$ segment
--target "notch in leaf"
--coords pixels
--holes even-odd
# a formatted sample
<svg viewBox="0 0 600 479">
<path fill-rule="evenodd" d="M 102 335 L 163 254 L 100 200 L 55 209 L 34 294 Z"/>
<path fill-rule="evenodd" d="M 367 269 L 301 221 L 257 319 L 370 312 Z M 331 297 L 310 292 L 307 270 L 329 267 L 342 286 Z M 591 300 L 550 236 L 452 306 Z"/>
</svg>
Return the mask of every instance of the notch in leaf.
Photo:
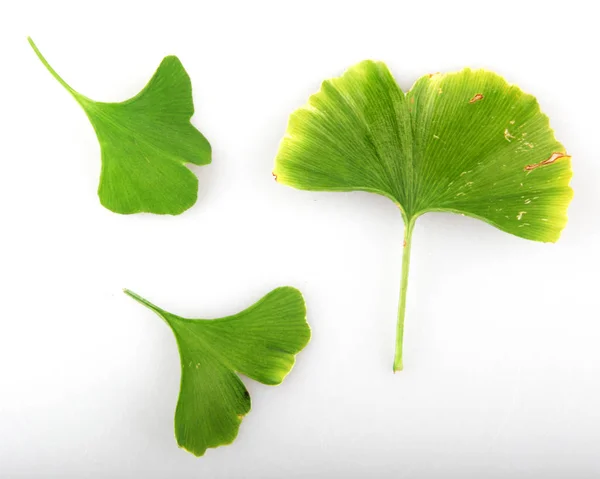
<svg viewBox="0 0 600 479">
<path fill-rule="evenodd" d="M 453 212 L 475 217 L 513 235 L 536 241 L 556 242 L 567 221 L 566 211 L 572 197 L 569 181 L 572 175 L 570 159 L 562 145 L 555 139 L 547 117 L 541 113 L 537 100 L 491 71 L 465 69 L 456 73 L 428 75 L 419 79 L 408 93 L 403 93 L 384 63 L 365 61 L 350 68 L 340 77 L 325 81 L 319 92 L 311 96 L 307 104 L 292 114 L 275 161 L 274 176 L 278 182 L 300 189 L 320 191 L 366 191 L 386 196 L 399 207 L 405 223 L 403 262 L 398 314 L 394 371 L 403 369 L 402 348 L 412 231 L 417 217 L 431 211 Z"/>
<path fill-rule="evenodd" d="M 197 456 L 202 456 L 207 449 L 229 444 L 236 438 L 242 418 L 250 411 L 251 403 L 249 394 L 236 372 L 240 373 L 264 384 L 275 385 L 280 384 L 293 367 L 296 355 L 309 343 L 311 333 L 306 318 L 305 304 L 301 293 L 293 287 L 280 287 L 269 293 L 252 306 L 235 315 L 213 320 L 186 319 L 167 312 L 129 290 L 124 290 L 127 294 L 152 310 L 164 320 L 174 333 L 180 354 L 181 368 L 180 392 L 175 415 L 175 435 L 179 446 Z"/>
<path fill-rule="evenodd" d="M 211 147 L 207 140 L 190 122 L 194 111 L 190 78 L 176 56 L 166 56 L 151 79 L 142 91 L 130 99 L 119 103 L 96 102 L 77 92 L 66 83 L 49 64 L 31 39 L 27 39 L 41 61 L 55 78 L 75 99 L 83 108 L 94 128 L 101 148 L 102 167 L 98 192 L 101 204 L 113 212 L 124 214 L 144 212 L 177 215 L 191 207 L 197 200 L 198 178 L 185 166 L 188 162 L 197 165 L 205 165 L 211 163 Z"/>
</svg>

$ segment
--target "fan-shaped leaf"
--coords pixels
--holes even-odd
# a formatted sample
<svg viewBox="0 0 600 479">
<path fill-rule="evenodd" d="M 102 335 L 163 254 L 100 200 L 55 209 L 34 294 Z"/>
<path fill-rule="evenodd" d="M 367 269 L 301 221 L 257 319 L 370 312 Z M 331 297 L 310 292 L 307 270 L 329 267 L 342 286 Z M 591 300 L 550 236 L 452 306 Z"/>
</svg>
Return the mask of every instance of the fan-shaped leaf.
<svg viewBox="0 0 600 479">
<path fill-rule="evenodd" d="M 175 415 L 175 433 L 178 445 L 197 456 L 203 455 L 207 448 L 230 444 L 236 438 L 242 418 L 250 411 L 251 403 L 249 393 L 236 373 L 241 373 L 264 384 L 275 385 L 280 384 L 295 364 L 295 355 L 305 347 L 310 338 L 310 329 L 306 321 L 306 310 L 301 293 L 292 287 L 282 287 L 272 291 L 252 306 L 233 316 L 211 320 L 186 319 L 167 312 L 128 290 L 126 293 L 158 314 L 169 326 L 175 335 L 181 359 L 181 380 L 179 397 Z"/>
<path fill-rule="evenodd" d="M 50 66 L 30 38 L 31 45 L 48 70 L 71 94 L 84 109 L 96 132 L 101 147 L 102 167 L 98 193 L 102 204 L 112 211 L 124 214 L 146 212 L 178 215 L 192 206 L 197 199 L 198 179 L 184 164 L 191 163 L 198 165 L 210 164 L 211 158 L 211 148 L 204 136 L 190 124 L 190 119 L 194 112 L 190 79 L 179 60 L 174 56 L 165 57 L 154 75 L 144 89 L 135 97 L 120 103 L 110 103 L 96 102 L 73 90 Z"/>
<path fill-rule="evenodd" d="M 556 241 L 567 220 L 566 209 L 572 197 L 570 158 L 561 144 L 555 139 L 546 116 L 541 113 L 536 99 L 492 72 L 466 69 L 456 73 L 427 75 L 418 80 L 408 93 L 403 93 L 383 62 L 365 61 L 351 68 L 340 77 L 323 82 L 321 90 L 291 116 L 275 162 L 274 175 L 279 183 L 308 190 L 348 191 L 359 190 L 377 193 L 389 198 L 400 207 L 406 226 L 395 370 L 402 369 L 402 335 L 412 228 L 417 217 L 429 211 L 446 211 L 460 213 L 484 220 L 502 230 L 527 239 L 550 242 Z"/>
</svg>

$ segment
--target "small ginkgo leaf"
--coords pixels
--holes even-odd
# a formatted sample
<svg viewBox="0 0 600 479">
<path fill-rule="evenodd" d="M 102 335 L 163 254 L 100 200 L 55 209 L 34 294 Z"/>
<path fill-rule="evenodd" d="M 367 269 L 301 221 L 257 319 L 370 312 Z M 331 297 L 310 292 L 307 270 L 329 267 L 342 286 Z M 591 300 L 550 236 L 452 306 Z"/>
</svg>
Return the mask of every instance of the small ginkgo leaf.
<svg viewBox="0 0 600 479">
<path fill-rule="evenodd" d="M 404 249 L 394 371 L 402 369 L 402 339 L 412 230 L 417 218 L 426 212 L 435 211 L 455 212 L 481 219 L 504 231 L 527 239 L 549 242 L 556 242 L 567 221 L 566 211 L 572 197 L 570 158 L 561 144 L 555 139 L 546 116 L 541 113 L 536 99 L 490 71 L 465 69 L 455 73 L 427 75 L 418 80 L 407 94 L 403 93 L 384 63 L 365 61 L 347 70 L 341 77 L 325 81 L 319 92 L 311 96 L 307 104 L 293 113 L 275 161 L 274 175 L 278 182 L 300 189 L 338 191 L 362 190 L 387 196 L 399 206 L 405 223 Z"/>
<path fill-rule="evenodd" d="M 280 384 L 293 367 L 296 354 L 306 346 L 310 339 L 310 329 L 306 320 L 306 311 L 303 297 L 296 288 L 282 287 L 274 290 L 245 310 L 235 315 L 213 320 L 186 319 L 167 312 L 128 290 L 127 294 L 155 312 L 168 324 L 175 336 L 179 351 L 181 364 L 180 392 L 175 415 L 175 435 L 179 446 L 197 456 L 203 455 L 207 449 L 229 444 L 236 438 L 242 418 L 250 411 L 251 403 L 249 394 L 237 373 L 243 374 L 264 384 L 271 385 Z"/>
<path fill-rule="evenodd" d="M 77 92 L 66 83 L 47 62 L 30 37 L 29 42 L 39 58 L 49 71 L 83 108 L 94 128 L 101 148 L 102 166 L 98 194 L 102 205 L 114 212 L 124 214 L 144 212 L 177 215 L 191 207 L 197 200 L 198 181 L 195 175 L 186 167 L 186 163 L 205 165 L 211 163 L 211 148 L 208 140 L 189 122 L 194 112 L 190 79 L 177 57 L 166 56 L 149 82 L 139 94 L 128 100 L 118 103 L 96 102 Z"/>
</svg>

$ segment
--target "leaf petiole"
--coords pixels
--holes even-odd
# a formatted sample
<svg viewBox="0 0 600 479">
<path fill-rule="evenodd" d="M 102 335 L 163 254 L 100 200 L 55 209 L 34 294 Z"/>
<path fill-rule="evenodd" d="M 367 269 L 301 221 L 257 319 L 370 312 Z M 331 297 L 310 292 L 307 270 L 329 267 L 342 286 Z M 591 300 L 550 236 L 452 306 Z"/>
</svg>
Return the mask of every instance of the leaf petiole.
<svg viewBox="0 0 600 479">
<path fill-rule="evenodd" d="M 403 344 L 404 321 L 406 306 L 406 300 L 408 284 L 408 279 L 410 260 L 412 234 L 416 217 L 409 218 L 405 218 L 405 224 L 403 250 L 402 268 L 399 301 L 398 308 L 397 325 L 396 340 L 395 355 L 393 368 L 394 372 L 403 370 L 402 352 Z"/>
<path fill-rule="evenodd" d="M 162 313 L 166 312 L 160 308 L 149 301 L 130 290 L 128 289 L 123 289 L 123 292 L 137 301 L 150 309 L 158 314 L 162 317 Z"/>
<path fill-rule="evenodd" d="M 79 101 L 81 95 L 77 92 L 68 84 L 60 76 L 52 67 L 45 58 L 35 44 L 31 37 L 26 37 L 29 43 L 33 49 L 40 60 L 56 80 Z"/>
</svg>

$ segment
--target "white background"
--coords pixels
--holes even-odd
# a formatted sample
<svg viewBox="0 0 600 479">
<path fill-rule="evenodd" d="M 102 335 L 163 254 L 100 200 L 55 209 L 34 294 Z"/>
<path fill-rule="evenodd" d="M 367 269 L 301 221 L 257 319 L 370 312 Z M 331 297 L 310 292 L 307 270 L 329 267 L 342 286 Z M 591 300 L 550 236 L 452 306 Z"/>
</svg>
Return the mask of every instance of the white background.
<svg viewBox="0 0 600 479">
<path fill-rule="evenodd" d="M 600 316 L 598 312 L 600 255 L 599 67 L 597 14 L 577 2 L 331 2 L 218 1 L 115 2 L 6 1 L 0 5 L 0 276 L 2 281 L 0 319 L 0 477 L 5 478 L 169 478 L 591 478 L 600 475 Z M 403 228 L 399 212 L 388 199 L 364 193 L 335 194 L 298 191 L 276 184 L 271 176 L 273 160 L 289 114 L 319 88 L 320 82 L 365 58 L 385 60 L 405 91 L 420 75 L 470 66 L 492 69 L 536 96 L 573 160 L 575 197 L 569 210 L 570 222 L 557 245 L 528 242 L 467 217 L 431 213 L 418 220 L 414 237 L 406 326 L 404 373 L 391 374 Z M 177 447 L 171 430 L 180 374 L 174 337 L 160 319 L 120 292 L 125 286 L 183 317 L 217 317 L 237 312 L 276 286 L 290 284 L 303 290 L 314 337 L 281 387 L 268 387 L 246 379 L 254 404 L 233 445 L 211 450 L 199 460 Z M 213 144 L 213 164 L 194 169 L 201 181 L 198 204 L 180 217 L 120 216 L 100 207 L 96 192 L 100 166 L 99 145 L 83 111 L 42 66 L 25 40 L 30 34 L 53 66 L 76 89 L 95 100 L 120 101 L 138 93 L 166 54 L 178 54 L 192 79 L 196 112 L 193 122 Z"/>
</svg>

